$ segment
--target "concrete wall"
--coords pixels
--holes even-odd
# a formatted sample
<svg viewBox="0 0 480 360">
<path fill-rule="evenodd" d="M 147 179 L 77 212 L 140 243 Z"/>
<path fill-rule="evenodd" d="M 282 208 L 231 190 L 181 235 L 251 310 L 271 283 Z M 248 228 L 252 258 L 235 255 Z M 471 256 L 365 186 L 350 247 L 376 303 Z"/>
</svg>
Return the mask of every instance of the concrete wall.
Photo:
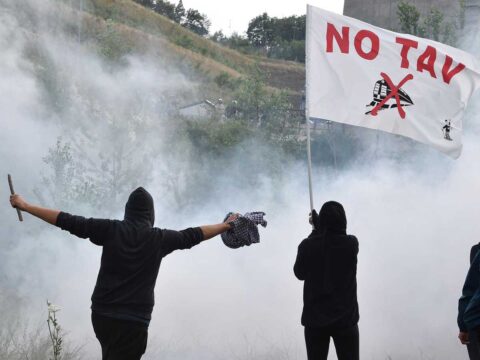
<svg viewBox="0 0 480 360">
<path fill-rule="evenodd" d="M 397 19 L 397 10 L 400 0 L 345 0 L 344 9 L 344 14 L 370 23 L 384 28 L 388 28 L 394 30 L 400 30 L 400 26 Z M 420 12 L 424 15 L 428 13 L 432 7 L 439 8 L 450 21 L 458 20 L 460 11 L 460 2 L 457 0 L 410 0 L 409 3 L 415 5 Z M 480 1 L 474 0 L 467 0 L 471 2 L 479 3 Z"/>
<path fill-rule="evenodd" d="M 465 26 L 462 39 L 461 40 L 460 46 L 465 49 L 471 52 L 480 57 L 480 0 L 466 0 L 466 17 Z"/>
<path fill-rule="evenodd" d="M 400 25 L 398 21 L 397 11 L 398 5 L 401 0 L 345 0 L 344 9 L 344 14 L 384 28 L 400 31 Z M 457 34 L 458 40 L 457 46 L 475 54 L 480 56 L 480 0 L 465 0 L 465 24 L 463 29 L 459 29 Z M 427 15 L 432 7 L 436 7 L 444 13 L 447 21 L 460 25 L 460 19 L 461 8 L 459 0 L 409 0 L 408 2 L 415 5 L 422 15 Z"/>
</svg>

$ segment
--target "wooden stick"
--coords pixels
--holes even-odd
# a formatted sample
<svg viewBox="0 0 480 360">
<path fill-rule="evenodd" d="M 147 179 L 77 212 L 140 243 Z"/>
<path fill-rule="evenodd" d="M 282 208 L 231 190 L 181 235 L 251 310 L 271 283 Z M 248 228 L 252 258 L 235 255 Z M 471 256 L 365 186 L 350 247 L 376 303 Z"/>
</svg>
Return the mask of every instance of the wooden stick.
<svg viewBox="0 0 480 360">
<path fill-rule="evenodd" d="M 8 181 L 10 189 L 11 195 L 14 195 L 15 193 L 14 189 L 13 184 L 12 178 L 10 174 L 8 174 Z M 21 212 L 18 208 L 16 209 L 19 220 L 21 222 L 23 221 L 23 217 Z"/>
</svg>

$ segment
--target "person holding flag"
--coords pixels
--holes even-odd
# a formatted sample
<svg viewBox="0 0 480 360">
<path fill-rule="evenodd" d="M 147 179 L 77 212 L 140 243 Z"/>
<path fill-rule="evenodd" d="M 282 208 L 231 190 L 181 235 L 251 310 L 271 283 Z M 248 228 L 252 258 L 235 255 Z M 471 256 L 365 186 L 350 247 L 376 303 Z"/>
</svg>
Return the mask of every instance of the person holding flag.
<svg viewBox="0 0 480 360">
<path fill-rule="evenodd" d="M 329 351 L 330 337 L 334 342 L 338 360 L 359 360 L 359 331 L 358 327 L 359 315 L 356 274 L 357 270 L 357 256 L 359 249 L 359 244 L 357 238 L 346 233 L 347 221 L 343 206 L 337 202 L 331 201 L 324 204 L 321 209 L 319 215 L 313 210 L 311 221 L 314 229 L 307 239 L 303 240 L 299 246 L 294 269 L 295 276 L 304 283 L 304 305 L 301 321 L 304 329 L 308 360 L 327 360 Z"/>
<path fill-rule="evenodd" d="M 308 360 L 326 360 L 328 356 L 328 347 L 330 336 L 334 339 L 339 360 L 359 360 L 358 326 L 355 331 L 359 307 L 346 305 L 356 304 L 356 291 L 338 291 L 342 287 L 339 280 L 345 269 L 356 269 L 355 241 L 347 241 L 344 227 L 337 228 L 336 232 L 325 232 L 326 224 L 315 220 L 312 184 L 312 159 L 310 141 L 310 127 L 313 120 L 325 120 L 382 131 L 403 136 L 433 147 L 455 159 L 462 154 L 462 118 L 470 98 L 480 86 L 480 63 L 474 56 L 463 51 L 441 43 L 383 29 L 352 18 L 336 14 L 308 5 L 307 9 L 306 42 L 306 123 L 310 206 L 313 216 L 314 231 L 299 247 L 295 269 L 296 277 L 305 281 L 302 323 L 305 327 Z M 460 301 L 459 321 L 461 341 L 467 329 L 472 330 L 480 345 L 480 289 L 475 290 L 474 285 L 478 287 L 480 256 L 476 256 L 464 286 L 464 295 Z M 344 251 L 326 252 L 329 247 L 350 243 Z M 332 270 L 338 259 L 349 264 L 346 268 Z M 349 270 L 348 283 L 353 284 L 353 270 Z M 331 208 L 340 209 L 339 205 L 329 204 Z M 333 253 L 338 257 L 332 260 Z M 330 308 L 337 310 L 329 312 Z"/>
</svg>

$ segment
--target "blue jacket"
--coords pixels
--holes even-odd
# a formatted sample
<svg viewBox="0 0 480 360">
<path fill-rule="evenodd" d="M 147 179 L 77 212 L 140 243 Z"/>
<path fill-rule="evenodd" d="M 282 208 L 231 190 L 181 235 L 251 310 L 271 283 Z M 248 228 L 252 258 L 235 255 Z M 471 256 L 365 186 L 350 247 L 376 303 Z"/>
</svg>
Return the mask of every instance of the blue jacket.
<svg viewBox="0 0 480 360">
<path fill-rule="evenodd" d="M 464 284 L 461 297 L 459 300 L 459 309 L 457 322 L 461 332 L 466 332 L 480 327 L 480 252 L 477 252 L 473 259 Z"/>
</svg>

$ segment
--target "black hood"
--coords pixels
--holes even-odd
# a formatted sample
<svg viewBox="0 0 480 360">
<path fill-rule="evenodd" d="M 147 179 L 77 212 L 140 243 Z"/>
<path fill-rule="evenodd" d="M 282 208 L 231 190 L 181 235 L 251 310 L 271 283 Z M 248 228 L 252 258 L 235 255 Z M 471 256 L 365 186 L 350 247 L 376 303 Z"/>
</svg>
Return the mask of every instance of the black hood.
<svg viewBox="0 0 480 360">
<path fill-rule="evenodd" d="M 340 203 L 333 201 L 329 201 L 324 204 L 321 209 L 319 214 L 318 221 L 316 225 L 316 230 L 322 233 L 329 232 L 339 234 L 346 234 L 347 222 L 345 211 L 343 207 Z"/>
<path fill-rule="evenodd" d="M 155 221 L 154 202 L 152 196 L 144 188 L 140 187 L 131 193 L 125 207 L 125 213 L 124 220 L 136 223 L 147 224 L 151 227 L 153 227 Z"/>
</svg>

